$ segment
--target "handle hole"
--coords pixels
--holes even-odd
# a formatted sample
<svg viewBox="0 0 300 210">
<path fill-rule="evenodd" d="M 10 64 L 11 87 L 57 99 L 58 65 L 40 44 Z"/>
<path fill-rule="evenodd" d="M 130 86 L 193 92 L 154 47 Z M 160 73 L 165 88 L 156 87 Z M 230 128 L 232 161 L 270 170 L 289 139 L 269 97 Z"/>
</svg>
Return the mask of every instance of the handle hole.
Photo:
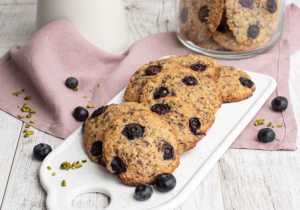
<svg viewBox="0 0 300 210">
<path fill-rule="evenodd" d="M 78 196 L 72 201 L 71 205 L 73 209 L 96 210 L 101 210 L 106 208 L 109 204 L 111 199 L 110 198 L 110 197 L 104 194 L 95 192 L 92 192 L 88 193 L 82 194 Z"/>
</svg>

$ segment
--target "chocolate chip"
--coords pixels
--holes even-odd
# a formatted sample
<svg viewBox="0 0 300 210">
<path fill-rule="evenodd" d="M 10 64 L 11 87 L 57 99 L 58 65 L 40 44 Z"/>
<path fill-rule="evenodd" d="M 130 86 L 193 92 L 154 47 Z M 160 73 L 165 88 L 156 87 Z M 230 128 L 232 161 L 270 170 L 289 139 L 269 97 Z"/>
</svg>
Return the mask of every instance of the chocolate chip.
<svg viewBox="0 0 300 210">
<path fill-rule="evenodd" d="M 128 138 L 129 140 L 133 140 L 133 139 L 142 137 L 144 132 L 144 128 L 138 124 L 133 123 L 131 124 L 126 125 L 122 132 L 122 134 Z"/>
<path fill-rule="evenodd" d="M 151 111 L 157 113 L 159 115 L 163 115 L 169 112 L 170 110 L 170 106 L 169 108 L 168 104 L 156 104 L 151 107 Z"/>
<path fill-rule="evenodd" d="M 239 79 L 241 83 L 244 87 L 251 88 L 252 88 L 252 87 L 254 83 L 250 80 L 246 78 L 240 77 Z"/>
<path fill-rule="evenodd" d="M 182 9 L 180 15 L 180 19 L 182 23 L 185 23 L 187 21 L 188 17 L 188 10 L 186 7 Z"/>
<path fill-rule="evenodd" d="M 164 87 L 160 87 L 156 89 L 153 95 L 154 100 L 158 99 L 159 98 L 166 97 L 169 93 L 168 89 Z"/>
<path fill-rule="evenodd" d="M 197 71 L 204 72 L 206 69 L 206 65 L 204 65 L 201 63 L 196 63 L 198 64 L 193 64 L 189 67 L 195 71 Z"/>
<path fill-rule="evenodd" d="M 160 71 L 161 73 L 161 67 L 160 66 L 152 65 L 154 66 L 150 66 L 145 70 L 145 74 L 148 75 L 155 75 L 159 73 Z"/>
<path fill-rule="evenodd" d="M 118 157 L 114 157 L 114 158 L 111 163 L 111 167 L 114 172 L 115 170 L 115 174 L 119 174 L 123 172 L 125 172 L 126 168 L 125 170 L 125 165 L 123 161 L 123 160 Z"/>
<path fill-rule="evenodd" d="M 252 8 L 253 6 L 254 0 L 239 0 L 239 3 L 244 7 L 248 8 Z"/>
<path fill-rule="evenodd" d="M 247 34 L 248 38 L 252 38 L 253 39 L 257 38 L 259 34 L 259 27 L 256 25 L 250 25 L 247 31 Z"/>
<path fill-rule="evenodd" d="M 103 143 L 101 141 L 97 141 L 95 142 L 94 142 L 90 151 L 93 156 L 101 156 L 102 154 L 102 147 Z"/>
<path fill-rule="evenodd" d="M 207 19 L 206 19 L 209 15 L 209 11 L 211 11 L 207 8 L 209 7 L 205 5 L 206 6 L 203 6 L 200 8 L 198 13 L 198 17 L 201 22 L 202 23 L 207 21 Z"/>
<path fill-rule="evenodd" d="M 99 108 L 93 112 L 91 118 L 92 116 L 92 118 L 100 115 L 104 113 L 108 107 L 108 105 L 104 106 L 103 108 L 103 106 Z"/>
<path fill-rule="evenodd" d="M 165 142 L 163 145 L 162 149 L 164 154 L 163 158 L 165 159 L 163 160 L 169 160 L 173 158 L 174 154 L 174 149 L 169 143 Z"/>
<path fill-rule="evenodd" d="M 190 86 L 194 86 L 198 84 L 198 82 L 196 78 L 192 76 L 186 76 L 183 80 L 182 78 L 182 82 L 187 85 Z"/>
<path fill-rule="evenodd" d="M 270 13 L 274 13 L 277 9 L 277 4 L 275 0 L 267 0 L 266 4 L 267 8 L 267 9 Z"/>
</svg>

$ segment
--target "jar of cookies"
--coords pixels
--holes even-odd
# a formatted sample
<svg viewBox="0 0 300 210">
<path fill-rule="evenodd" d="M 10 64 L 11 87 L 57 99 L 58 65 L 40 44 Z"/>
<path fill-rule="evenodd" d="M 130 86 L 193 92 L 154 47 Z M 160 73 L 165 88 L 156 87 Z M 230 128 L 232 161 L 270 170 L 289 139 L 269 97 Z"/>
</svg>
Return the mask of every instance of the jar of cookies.
<svg viewBox="0 0 300 210">
<path fill-rule="evenodd" d="M 228 59 L 240 59 L 254 56 L 262 53 L 276 44 L 281 39 L 283 32 L 285 5 L 285 0 L 176 0 L 176 30 L 179 40 L 187 47 L 195 51 L 212 57 Z"/>
</svg>

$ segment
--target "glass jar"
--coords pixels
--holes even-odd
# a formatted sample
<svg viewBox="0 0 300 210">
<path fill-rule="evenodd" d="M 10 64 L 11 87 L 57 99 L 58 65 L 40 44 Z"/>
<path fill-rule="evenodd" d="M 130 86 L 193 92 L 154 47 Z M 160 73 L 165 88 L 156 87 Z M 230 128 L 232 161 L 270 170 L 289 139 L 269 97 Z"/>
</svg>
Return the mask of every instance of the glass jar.
<svg viewBox="0 0 300 210">
<path fill-rule="evenodd" d="M 211 57 L 227 59 L 238 59 L 251 57 L 262 53 L 276 44 L 281 38 L 283 33 L 285 6 L 285 0 L 176 0 L 176 31 L 178 39 L 188 48 L 195 51 Z"/>
</svg>

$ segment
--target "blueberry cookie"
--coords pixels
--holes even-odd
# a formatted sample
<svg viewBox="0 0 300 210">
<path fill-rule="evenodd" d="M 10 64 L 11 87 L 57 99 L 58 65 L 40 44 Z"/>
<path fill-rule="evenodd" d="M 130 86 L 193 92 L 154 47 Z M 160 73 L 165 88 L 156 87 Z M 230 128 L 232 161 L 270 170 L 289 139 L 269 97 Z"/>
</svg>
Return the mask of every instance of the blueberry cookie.
<svg viewBox="0 0 300 210">
<path fill-rule="evenodd" d="M 155 78 L 156 75 L 162 72 L 172 69 L 175 71 L 178 67 L 192 69 L 200 74 L 202 74 L 207 77 L 217 82 L 220 74 L 220 69 L 218 64 L 215 59 L 209 57 L 197 55 L 187 54 L 185 55 L 173 56 L 157 61 L 153 61 L 145 65 L 135 72 L 135 74 L 130 78 L 131 83 L 128 86 L 125 92 L 124 100 L 130 102 L 140 102 L 140 97 L 141 91 L 145 84 L 151 79 Z"/>
<path fill-rule="evenodd" d="M 278 18 L 279 4 L 278 0 L 226 0 L 225 5 L 226 14 L 227 18 L 227 22 L 231 31 L 236 39 L 237 43 L 242 44 L 247 46 L 256 45 L 262 43 L 272 35 L 276 27 L 277 20 Z"/>
<path fill-rule="evenodd" d="M 226 66 L 222 66 L 221 69 L 221 73 L 218 84 L 222 94 L 223 101 L 224 103 L 235 102 L 243 100 L 248 98 L 252 96 L 256 88 L 255 84 L 251 81 L 251 77 L 244 72 L 245 71 L 235 69 L 234 67 Z"/>
<path fill-rule="evenodd" d="M 189 102 L 186 102 L 176 97 L 164 97 L 151 102 L 148 106 L 152 112 L 156 113 L 165 119 L 173 128 L 176 134 L 179 147 L 179 152 L 180 154 L 191 149 L 195 147 L 198 142 L 206 135 L 206 131 L 211 127 L 214 121 L 214 118 L 211 119 L 207 113 L 200 111 L 195 107 L 195 105 Z"/>
<path fill-rule="evenodd" d="M 133 186 L 136 186 L 143 183 L 148 184 L 152 184 L 154 181 L 156 176 L 163 173 L 171 173 L 179 166 L 179 160 L 178 145 L 175 133 L 172 127 L 160 116 L 150 111 L 143 110 L 141 111 L 137 111 L 127 114 L 121 115 L 111 122 L 105 133 L 105 140 L 103 143 L 103 155 L 108 170 L 112 173 L 117 174 L 119 179 L 125 184 Z"/>
<path fill-rule="evenodd" d="M 214 40 L 225 48 L 229 50 L 236 51 L 246 51 L 254 49 L 262 46 L 266 44 L 270 41 L 270 38 L 268 37 L 265 38 L 262 42 L 248 46 L 243 44 L 239 44 L 236 40 L 231 31 L 226 32 L 224 33 L 217 31 L 216 31 L 213 36 L 213 38 Z"/>
<path fill-rule="evenodd" d="M 185 40 L 189 40 L 197 44 L 198 43 L 208 40 L 216 30 L 221 20 L 222 15 L 224 7 L 224 0 L 183 0 L 179 2 L 179 10 L 178 19 L 180 30 L 179 35 Z"/>
<path fill-rule="evenodd" d="M 189 69 L 182 68 L 175 71 L 171 70 L 166 71 L 160 74 L 154 79 L 150 81 L 143 87 L 141 97 L 141 102 L 147 106 L 148 104 L 152 104 L 154 100 L 168 96 L 174 96 L 179 98 L 185 101 L 192 102 L 199 109 L 210 114 L 215 114 L 222 104 L 222 96 L 217 83 L 210 79 L 202 76 L 193 70 Z"/>
<path fill-rule="evenodd" d="M 104 138 L 105 132 L 109 125 L 114 119 L 120 115 L 130 112 L 144 109 L 148 109 L 140 104 L 132 102 L 125 102 L 127 103 L 115 104 L 110 104 L 112 105 L 102 107 L 96 110 L 91 116 L 85 123 L 84 130 L 84 140 L 83 140 L 86 151 L 92 161 L 104 165 L 104 162 L 102 158 L 102 146 Z"/>
</svg>

